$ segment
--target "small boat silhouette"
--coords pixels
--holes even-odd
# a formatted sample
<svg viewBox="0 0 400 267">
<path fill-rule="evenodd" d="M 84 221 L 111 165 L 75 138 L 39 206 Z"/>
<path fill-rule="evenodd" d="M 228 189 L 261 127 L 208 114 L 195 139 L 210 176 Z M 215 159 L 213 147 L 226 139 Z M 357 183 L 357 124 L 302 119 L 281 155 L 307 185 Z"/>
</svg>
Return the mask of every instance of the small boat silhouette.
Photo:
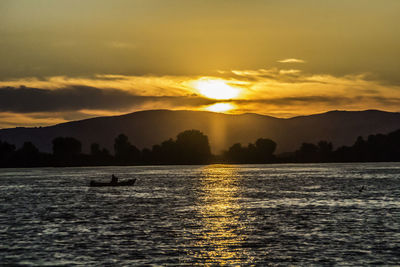
<svg viewBox="0 0 400 267">
<path fill-rule="evenodd" d="M 130 179 L 130 180 L 119 182 L 104 182 L 90 181 L 89 187 L 101 187 L 124 186 L 133 186 L 136 180 L 137 179 Z"/>
</svg>

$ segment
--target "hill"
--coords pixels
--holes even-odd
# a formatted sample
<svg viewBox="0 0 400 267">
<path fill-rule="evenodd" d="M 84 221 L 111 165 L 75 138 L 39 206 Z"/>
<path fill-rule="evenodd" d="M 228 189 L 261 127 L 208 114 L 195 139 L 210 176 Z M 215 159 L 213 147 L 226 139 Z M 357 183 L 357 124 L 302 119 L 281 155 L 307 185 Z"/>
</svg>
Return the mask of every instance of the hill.
<svg viewBox="0 0 400 267">
<path fill-rule="evenodd" d="M 213 152 L 217 153 L 237 142 L 244 144 L 252 142 L 261 137 L 273 139 L 278 144 L 277 153 L 297 150 L 302 142 L 317 142 L 321 140 L 331 141 L 335 146 L 352 145 L 358 136 L 366 137 L 371 134 L 391 132 L 400 128 L 400 113 L 393 113 L 374 110 L 360 111 L 332 111 L 320 114 L 284 119 L 255 114 L 248 114 L 232 115 L 200 111 L 185 111 L 151 110 L 137 112 L 119 116 L 101 117 L 59 124 L 52 126 L 36 128 L 13 128 L 0 130 L 0 140 L 15 144 L 19 147 L 26 141 L 31 141 L 42 151 L 51 151 L 51 143 L 54 138 L 60 136 L 69 136 L 77 138 L 82 142 L 84 151 L 88 151 L 90 144 L 96 142 L 112 151 L 115 137 L 121 133 L 127 134 L 131 143 L 140 148 L 150 147 L 170 138 L 175 138 L 178 133 L 188 129 L 197 129 L 208 135 Z"/>
</svg>

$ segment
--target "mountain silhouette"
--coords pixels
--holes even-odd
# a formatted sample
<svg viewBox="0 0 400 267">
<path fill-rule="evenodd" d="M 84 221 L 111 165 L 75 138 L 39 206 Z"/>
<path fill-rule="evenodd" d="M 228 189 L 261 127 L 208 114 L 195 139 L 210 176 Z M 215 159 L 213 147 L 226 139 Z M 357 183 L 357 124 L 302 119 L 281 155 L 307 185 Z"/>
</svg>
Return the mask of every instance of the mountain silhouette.
<svg viewBox="0 0 400 267">
<path fill-rule="evenodd" d="M 352 145 L 358 136 L 366 137 L 371 134 L 381 133 L 385 134 L 400 128 L 400 113 L 385 112 L 376 110 L 356 111 L 332 111 L 325 113 L 284 119 L 250 113 L 246 114 L 234 115 L 200 111 L 149 110 L 137 112 L 119 116 L 101 117 L 64 123 L 46 127 L 0 129 L 0 140 L 14 144 L 18 147 L 22 146 L 24 142 L 30 141 L 41 151 L 50 152 L 52 148 L 52 140 L 57 137 L 74 137 L 82 142 L 82 150 L 88 152 L 92 143 L 97 143 L 113 152 L 114 138 L 123 133 L 128 137 L 132 144 L 139 148 L 150 147 L 175 136 L 182 131 L 190 129 L 197 129 L 208 135 L 213 153 L 218 153 L 236 143 L 241 143 L 245 145 L 261 137 L 274 140 L 277 144 L 277 153 L 295 151 L 304 142 L 315 143 L 321 140 L 331 141 L 335 147 L 346 145 Z"/>
</svg>

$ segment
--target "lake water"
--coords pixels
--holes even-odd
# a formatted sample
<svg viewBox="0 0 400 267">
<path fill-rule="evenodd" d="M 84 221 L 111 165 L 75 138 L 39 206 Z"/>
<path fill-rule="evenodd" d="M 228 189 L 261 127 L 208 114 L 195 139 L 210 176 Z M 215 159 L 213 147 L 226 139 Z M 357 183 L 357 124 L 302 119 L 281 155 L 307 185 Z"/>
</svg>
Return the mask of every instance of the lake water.
<svg viewBox="0 0 400 267">
<path fill-rule="evenodd" d="M 400 263 L 400 164 L 394 163 L 367 164 L 240 165 L 119 167 L 6 169 L 0 169 L 0 264 L 65 266 L 78 265 L 88 266 L 123 265 L 183 266 L 192 265 L 254 265 L 258 266 L 273 265 L 395 265 Z M 132 187 L 108 188 L 88 188 L 90 179 L 107 180 L 113 173 L 123 179 L 137 178 L 136 186 Z"/>
</svg>

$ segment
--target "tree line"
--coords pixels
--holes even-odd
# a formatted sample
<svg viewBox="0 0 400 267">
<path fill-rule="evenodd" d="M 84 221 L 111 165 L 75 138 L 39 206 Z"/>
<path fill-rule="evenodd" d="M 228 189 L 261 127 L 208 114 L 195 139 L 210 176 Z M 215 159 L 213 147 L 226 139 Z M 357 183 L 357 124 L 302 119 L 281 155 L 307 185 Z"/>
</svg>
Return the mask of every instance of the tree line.
<svg viewBox="0 0 400 267">
<path fill-rule="evenodd" d="M 145 148 L 141 150 L 131 143 L 126 135 L 120 134 L 114 139 L 114 154 L 96 143 L 91 144 L 89 154 L 82 153 L 82 143 L 74 137 L 57 137 L 52 142 L 52 153 L 45 153 L 40 151 L 30 142 L 25 142 L 18 150 L 15 145 L 0 141 L 0 167 L 30 167 L 53 166 L 93 166 L 116 165 L 151 165 L 174 164 L 198 164 L 221 163 L 308 163 L 339 162 L 363 162 L 400 161 L 400 129 L 386 135 L 382 134 L 370 135 L 366 140 L 359 136 L 352 146 L 343 146 L 334 150 L 331 142 L 321 141 L 316 144 L 310 143 L 303 143 L 295 152 L 275 155 L 277 145 L 273 140 L 266 138 L 261 138 L 245 146 L 239 143 L 234 144 L 220 155 L 212 155 L 208 137 L 198 130 L 188 130 L 178 134 L 176 139 L 169 139 L 159 144 L 154 145 L 151 149 Z"/>
<path fill-rule="evenodd" d="M 324 141 L 319 142 L 318 144 L 304 143 L 301 146 L 295 153 L 283 159 L 287 161 L 300 162 L 381 162 L 396 162 L 400 161 L 400 130 L 398 130 L 385 135 L 383 134 L 369 135 L 367 140 L 360 136 L 358 137 L 352 146 L 342 146 L 334 150 L 332 143 Z"/>
<path fill-rule="evenodd" d="M 17 150 L 15 145 L 0 141 L 0 167 L 30 167 L 53 166 L 94 166 L 117 165 L 138 165 L 161 164 L 207 164 L 212 162 L 213 156 L 211 153 L 208 137 L 198 130 L 188 130 L 178 134 L 175 140 L 171 139 L 165 141 L 160 144 L 154 145 L 151 149 L 145 148 L 141 150 L 131 143 L 126 135 L 122 134 L 118 135 L 114 141 L 114 151 L 113 155 L 108 149 L 102 147 L 97 143 L 92 143 L 88 154 L 82 153 L 82 143 L 74 137 L 58 137 L 52 140 L 52 153 L 45 153 L 38 150 L 32 142 L 26 142 Z"/>
</svg>

